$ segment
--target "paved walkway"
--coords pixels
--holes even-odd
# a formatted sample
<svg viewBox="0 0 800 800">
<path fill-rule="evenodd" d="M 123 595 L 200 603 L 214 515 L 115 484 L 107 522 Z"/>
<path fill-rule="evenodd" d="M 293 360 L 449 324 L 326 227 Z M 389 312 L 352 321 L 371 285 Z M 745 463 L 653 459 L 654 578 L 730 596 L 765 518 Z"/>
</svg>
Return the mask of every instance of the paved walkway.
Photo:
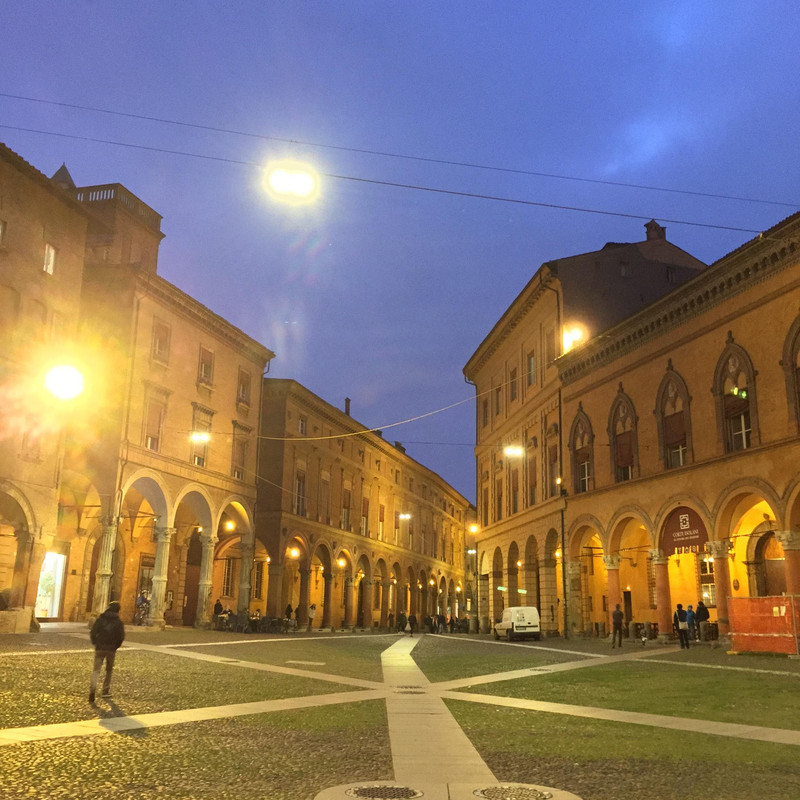
<svg viewBox="0 0 800 800">
<path fill-rule="evenodd" d="M 159 645 L 136 642 L 129 647 L 240 668 L 298 676 L 354 687 L 349 691 L 304 697 L 98 719 L 0 730 L 0 746 L 50 739 L 107 734 L 152 727 L 377 699 L 385 699 L 395 781 L 374 784 L 384 786 L 406 785 L 422 792 L 430 800 L 474 797 L 474 788 L 498 784 L 495 777 L 448 710 L 444 699 L 522 709 L 714 735 L 800 746 L 800 731 L 770 728 L 488 695 L 457 690 L 499 681 L 607 664 L 612 657 L 581 652 L 575 661 L 431 684 L 410 655 L 422 637 L 396 637 L 382 654 L 383 682 L 193 652 L 192 645 Z M 654 649 L 613 656 L 613 661 L 651 658 L 663 653 Z M 345 795 L 339 786 L 321 793 L 318 800 L 334 800 Z M 437 758 L 419 759 L 420 737 L 424 737 L 426 749 Z M 6 652 L 3 656 L 44 655 L 43 650 Z M 284 640 L 248 639 L 241 643 L 277 645 Z M 554 792 L 554 800 L 575 798 L 567 792 Z M 87 634 L 82 631 L 73 635 L 86 640 Z M 207 647 L 209 643 L 197 643 L 196 647 Z M 68 649 L 48 652 L 75 652 Z"/>
</svg>

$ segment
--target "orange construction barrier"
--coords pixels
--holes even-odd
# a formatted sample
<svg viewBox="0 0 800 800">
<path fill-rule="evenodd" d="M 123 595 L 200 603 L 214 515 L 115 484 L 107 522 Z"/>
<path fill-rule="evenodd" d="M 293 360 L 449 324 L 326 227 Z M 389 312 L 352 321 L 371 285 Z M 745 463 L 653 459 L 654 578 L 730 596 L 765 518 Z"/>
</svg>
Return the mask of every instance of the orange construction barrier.
<svg viewBox="0 0 800 800">
<path fill-rule="evenodd" d="M 784 653 L 794 655 L 800 654 L 800 642 L 797 637 L 800 632 L 800 596 L 788 596 L 729 598 L 728 604 L 731 642 L 735 651 Z"/>
</svg>

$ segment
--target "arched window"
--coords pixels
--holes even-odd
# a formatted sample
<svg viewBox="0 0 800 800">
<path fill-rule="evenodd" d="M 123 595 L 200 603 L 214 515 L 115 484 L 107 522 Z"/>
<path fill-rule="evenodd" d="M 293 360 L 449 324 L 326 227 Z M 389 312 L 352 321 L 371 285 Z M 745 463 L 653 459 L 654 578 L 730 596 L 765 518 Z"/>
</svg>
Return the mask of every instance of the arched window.
<svg viewBox="0 0 800 800">
<path fill-rule="evenodd" d="M 590 491 L 593 487 L 593 436 L 591 424 L 580 403 L 570 434 L 569 447 L 571 452 L 573 485 L 573 492 L 578 493 Z"/>
<path fill-rule="evenodd" d="M 782 364 L 784 370 L 790 421 L 794 420 L 795 430 L 800 434 L 800 317 L 798 317 L 790 328 L 784 344 Z"/>
<path fill-rule="evenodd" d="M 749 448 L 758 443 L 757 409 L 755 391 L 755 371 L 748 355 L 742 348 L 734 343 L 732 336 L 729 331 L 727 344 L 717 365 L 713 388 L 716 404 L 719 433 L 725 452 L 737 452 Z"/>
<path fill-rule="evenodd" d="M 612 472 L 616 482 L 621 482 L 631 480 L 635 477 L 637 470 L 638 445 L 636 432 L 637 426 L 637 419 L 633 405 L 628 396 L 624 392 L 620 383 L 617 397 L 612 406 L 610 415 L 608 432 L 612 462 Z"/>
<path fill-rule="evenodd" d="M 676 468 L 689 463 L 692 459 L 690 404 L 691 400 L 685 383 L 680 375 L 674 371 L 670 360 L 667 366 L 667 371 L 658 390 L 654 413 L 657 421 L 659 441 L 659 451 L 666 469 Z"/>
</svg>

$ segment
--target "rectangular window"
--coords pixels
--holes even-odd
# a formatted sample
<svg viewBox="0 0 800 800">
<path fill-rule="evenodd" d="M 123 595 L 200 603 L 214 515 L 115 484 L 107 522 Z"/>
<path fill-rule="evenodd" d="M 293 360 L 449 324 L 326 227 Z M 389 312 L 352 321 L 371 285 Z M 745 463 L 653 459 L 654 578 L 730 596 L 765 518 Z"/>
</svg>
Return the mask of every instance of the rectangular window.
<svg viewBox="0 0 800 800">
<path fill-rule="evenodd" d="M 144 447 L 157 453 L 160 449 L 162 428 L 166 410 L 165 404 L 154 399 L 149 399 L 147 405 L 144 435 Z"/>
<path fill-rule="evenodd" d="M 488 399 L 483 399 L 482 404 L 482 426 L 485 427 L 489 424 L 489 403 Z"/>
<path fill-rule="evenodd" d="M 233 596 L 234 581 L 234 560 L 231 558 L 226 558 L 223 563 L 222 596 L 231 597 Z"/>
<path fill-rule="evenodd" d="M 558 453 L 558 445 L 551 445 L 548 449 L 548 472 L 549 490 L 551 498 L 560 494 L 560 487 L 558 480 L 560 477 Z"/>
<path fill-rule="evenodd" d="M 495 485 L 495 521 L 500 521 L 503 517 L 503 484 L 502 479 L 497 479 Z"/>
<path fill-rule="evenodd" d="M 495 416 L 500 415 L 502 408 L 502 387 L 496 387 L 494 394 L 494 412 Z"/>
<path fill-rule="evenodd" d="M 365 498 L 362 498 L 362 506 L 360 526 L 360 532 L 362 536 L 367 536 L 369 533 L 368 525 L 369 515 L 369 499 Z"/>
<path fill-rule="evenodd" d="M 509 376 L 509 400 L 512 402 L 517 399 L 518 390 L 518 386 L 517 369 L 511 369 Z"/>
<path fill-rule="evenodd" d="M 165 323 L 158 320 L 154 320 L 152 334 L 151 353 L 151 357 L 155 360 L 165 363 L 169 362 L 171 331 L 170 326 Z"/>
<path fill-rule="evenodd" d="M 489 524 L 489 489 L 484 487 L 482 495 L 482 506 L 481 510 L 482 516 L 482 524 L 485 529 Z"/>
<path fill-rule="evenodd" d="M 152 594 L 152 583 L 154 571 L 155 560 L 153 556 L 147 555 L 141 555 L 137 583 L 137 594 L 144 593 L 145 597 L 150 598 Z"/>
<path fill-rule="evenodd" d="M 675 413 L 663 417 L 663 432 L 666 464 L 668 468 L 680 467 L 685 464 L 687 449 L 684 419 L 684 411 Z"/>
<path fill-rule="evenodd" d="M 676 284 L 680 283 L 680 275 L 676 267 L 667 267 L 667 279 L 668 283 L 672 284 Z"/>
<path fill-rule="evenodd" d="M 379 505 L 379 519 L 378 536 L 379 540 L 384 540 L 384 531 L 385 509 L 385 505 Z"/>
<path fill-rule="evenodd" d="M 394 543 L 398 544 L 399 540 L 400 520 L 400 513 L 397 511 L 395 511 L 394 518 Z"/>
<path fill-rule="evenodd" d="M 244 480 L 248 441 L 247 434 L 240 429 L 234 428 L 232 451 L 232 476 L 237 480 Z"/>
<path fill-rule="evenodd" d="M 305 436 L 307 433 L 307 418 L 304 416 L 300 416 L 298 419 L 298 434 Z"/>
<path fill-rule="evenodd" d="M 510 498 L 511 504 L 510 513 L 514 514 L 518 512 L 519 508 L 519 471 L 516 469 L 512 469 L 511 476 Z"/>
<path fill-rule="evenodd" d="M 534 506 L 537 501 L 537 482 L 536 459 L 532 458 L 528 460 L 528 502 L 529 506 Z"/>
<path fill-rule="evenodd" d="M 555 360 L 557 354 L 556 351 L 556 335 L 554 329 L 547 332 L 545 339 L 546 351 L 546 364 L 549 365 Z"/>
<path fill-rule="evenodd" d="M 535 351 L 530 351 L 527 356 L 526 377 L 527 385 L 532 386 L 536 385 L 536 364 Z"/>
<path fill-rule="evenodd" d="M 7 225 L 5 220 L 0 219 L 0 247 L 5 246 L 6 242 L 6 235 Z"/>
<path fill-rule="evenodd" d="M 45 242 L 43 267 L 43 271 L 51 275 L 54 274 L 57 250 L 50 244 Z"/>
<path fill-rule="evenodd" d="M 249 406 L 251 399 L 251 377 L 249 373 L 241 369 L 238 371 L 237 389 L 237 393 L 236 397 L 237 403 Z"/>
<path fill-rule="evenodd" d="M 725 395 L 724 400 L 724 409 L 728 452 L 735 452 L 749 448 L 751 439 L 751 430 L 749 408 L 749 400 L 733 395 Z"/>
<path fill-rule="evenodd" d="M 342 499 L 342 513 L 341 526 L 343 530 L 351 530 L 351 491 L 348 489 L 344 489 Z"/>
<path fill-rule="evenodd" d="M 251 581 L 252 588 L 251 593 L 252 599 L 261 600 L 263 596 L 264 561 L 256 561 L 253 566 L 253 571 Z"/>
<path fill-rule="evenodd" d="M 589 491 L 591 478 L 590 463 L 588 452 L 580 451 L 576 454 L 577 482 L 576 491 L 580 493 Z"/>
<path fill-rule="evenodd" d="M 620 277 L 631 277 L 631 268 L 629 263 L 625 261 L 620 261 Z"/>
<path fill-rule="evenodd" d="M 617 482 L 630 481 L 633 477 L 634 458 L 633 449 L 633 431 L 624 431 L 616 435 L 615 440 L 615 453 L 616 475 Z"/>
<path fill-rule="evenodd" d="M 328 473 L 324 473 L 321 478 L 319 497 L 319 521 L 325 524 L 330 524 L 330 478 Z"/>
<path fill-rule="evenodd" d="M 199 354 L 198 371 L 198 382 L 210 385 L 213 381 L 214 353 L 201 345 Z"/>
<path fill-rule="evenodd" d="M 190 435 L 191 448 L 190 459 L 191 463 L 199 467 L 206 467 L 208 456 L 208 446 L 210 438 L 212 423 L 212 412 L 208 410 L 195 405 L 194 409 L 192 431 Z"/>
<path fill-rule="evenodd" d="M 295 512 L 298 516 L 306 516 L 306 475 L 304 471 L 298 470 L 296 474 L 294 490 Z"/>
</svg>

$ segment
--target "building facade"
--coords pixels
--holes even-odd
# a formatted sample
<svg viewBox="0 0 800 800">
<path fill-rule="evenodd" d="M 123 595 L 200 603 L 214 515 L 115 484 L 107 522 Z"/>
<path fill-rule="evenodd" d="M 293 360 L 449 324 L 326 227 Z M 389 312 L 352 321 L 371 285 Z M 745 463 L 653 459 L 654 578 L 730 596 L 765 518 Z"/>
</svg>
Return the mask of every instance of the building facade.
<svg viewBox="0 0 800 800">
<path fill-rule="evenodd" d="M 0 424 L 0 612 L 0 631 L 28 630 L 34 606 L 45 612 L 52 608 L 51 599 L 61 587 L 51 586 L 39 597 L 37 577 L 57 536 L 59 487 L 66 429 L 71 421 L 71 408 L 46 389 L 45 378 L 51 368 L 74 360 L 88 218 L 85 209 L 50 180 L 6 147 L 0 144 L 0 395 L 3 407 Z"/>
<path fill-rule="evenodd" d="M 469 527 L 474 520 L 474 507 L 440 477 L 408 456 L 399 441 L 391 445 L 377 432 L 366 429 L 349 415 L 349 400 L 342 412 L 293 380 L 264 379 L 255 560 L 267 572 L 266 615 L 279 617 L 287 605 L 295 609 L 299 624 L 307 624 L 311 605 L 315 605 L 314 625 L 324 627 L 391 627 L 400 612 L 414 612 L 420 621 L 435 613 L 464 618 L 471 609 L 473 588 L 465 564 Z"/>
<path fill-rule="evenodd" d="M 562 387 L 557 358 L 581 342 L 633 314 L 703 270 L 704 264 L 667 240 L 665 230 L 653 220 L 646 225 L 646 240 L 634 243 L 607 243 L 601 250 L 544 263 L 486 337 L 464 368 L 465 377 L 475 385 L 478 545 L 481 627 L 485 632 L 506 606 L 533 605 L 540 609 L 542 630 L 551 634 L 565 630 L 564 586 L 574 582 L 573 568 L 565 558 L 563 458 L 563 428 Z"/>
<path fill-rule="evenodd" d="M 723 635 L 729 630 L 729 598 L 753 598 L 800 594 L 800 232 L 800 215 L 794 215 L 731 253 L 670 294 L 558 359 L 557 366 L 563 394 L 566 558 L 568 619 L 572 630 L 585 631 L 608 625 L 609 611 L 619 602 L 629 619 L 656 628 L 663 635 L 671 633 L 674 606 L 705 603 Z"/>
</svg>

